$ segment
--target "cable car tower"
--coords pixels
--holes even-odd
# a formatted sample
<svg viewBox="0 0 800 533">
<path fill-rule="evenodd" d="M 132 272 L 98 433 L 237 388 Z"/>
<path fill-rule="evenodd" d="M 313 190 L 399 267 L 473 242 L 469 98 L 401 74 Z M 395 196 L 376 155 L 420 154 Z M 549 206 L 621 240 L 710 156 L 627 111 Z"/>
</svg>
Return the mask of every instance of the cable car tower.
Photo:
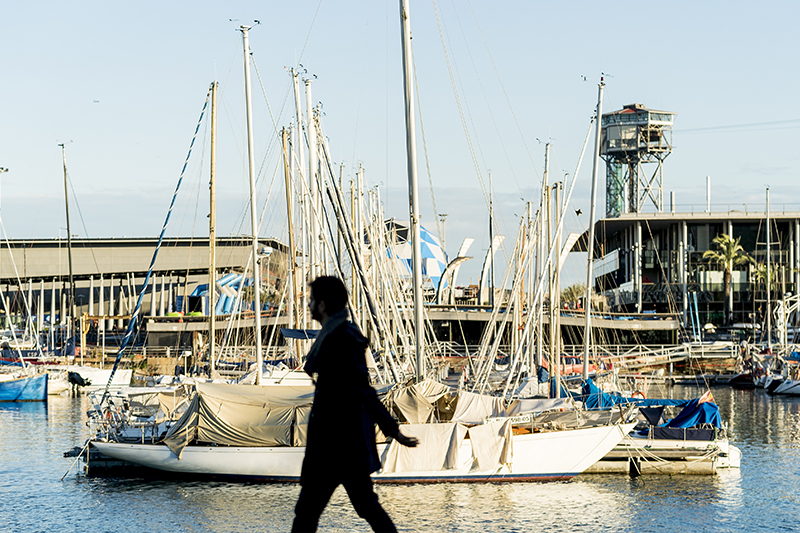
<svg viewBox="0 0 800 533">
<path fill-rule="evenodd" d="M 622 110 L 602 114 L 602 130 L 600 155 L 606 162 L 606 218 L 618 217 L 621 213 L 637 213 L 642 211 L 649 199 L 660 213 L 663 209 L 663 161 L 672 152 L 672 124 L 676 113 L 646 109 L 642 104 L 625 105 Z M 651 173 L 647 173 L 643 165 L 655 163 L 655 170 Z"/>
</svg>

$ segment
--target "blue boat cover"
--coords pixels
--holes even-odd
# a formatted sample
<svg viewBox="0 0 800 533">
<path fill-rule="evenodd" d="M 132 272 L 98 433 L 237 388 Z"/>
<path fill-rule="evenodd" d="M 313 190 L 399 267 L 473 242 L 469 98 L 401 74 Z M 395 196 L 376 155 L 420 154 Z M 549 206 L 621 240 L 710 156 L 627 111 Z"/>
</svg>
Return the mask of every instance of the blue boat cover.
<svg viewBox="0 0 800 533">
<path fill-rule="evenodd" d="M 713 398 L 709 393 L 705 393 L 702 397 L 691 400 L 677 416 L 665 424 L 661 427 L 680 428 L 690 428 L 699 426 L 703 424 L 709 424 L 718 428 L 722 427 L 719 407 L 713 402 Z"/>
<path fill-rule="evenodd" d="M 584 402 L 584 408 L 588 410 L 598 410 L 607 409 L 619 404 L 632 404 L 640 406 L 687 406 L 692 400 L 654 399 L 635 398 L 625 397 L 604 392 L 595 384 L 591 378 L 584 382 L 581 394 L 572 394 L 573 399 Z"/>
<path fill-rule="evenodd" d="M 289 339 L 293 339 L 308 340 L 316 338 L 320 330 L 309 330 L 299 329 L 281 328 L 281 333 L 285 338 Z"/>
</svg>

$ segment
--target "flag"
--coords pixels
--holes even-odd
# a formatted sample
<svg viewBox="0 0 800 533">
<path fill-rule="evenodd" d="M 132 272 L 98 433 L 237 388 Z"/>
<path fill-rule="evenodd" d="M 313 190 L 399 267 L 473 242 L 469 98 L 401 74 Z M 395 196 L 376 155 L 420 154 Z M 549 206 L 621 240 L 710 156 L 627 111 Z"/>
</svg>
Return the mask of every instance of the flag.
<svg viewBox="0 0 800 533">
<path fill-rule="evenodd" d="M 714 400 L 713 396 L 710 390 L 709 390 L 701 396 L 698 400 L 698 404 L 704 403 L 706 402 L 715 403 Z"/>
</svg>

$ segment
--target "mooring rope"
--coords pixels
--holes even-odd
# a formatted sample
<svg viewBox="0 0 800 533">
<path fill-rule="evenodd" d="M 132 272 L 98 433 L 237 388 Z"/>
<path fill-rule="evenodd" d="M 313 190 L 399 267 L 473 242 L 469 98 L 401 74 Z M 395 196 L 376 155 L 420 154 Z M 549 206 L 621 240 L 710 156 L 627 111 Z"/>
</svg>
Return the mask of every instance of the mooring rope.
<svg viewBox="0 0 800 533">
<path fill-rule="evenodd" d="M 110 385 L 126 348 L 134 336 L 134 332 L 137 328 L 138 316 L 140 311 L 143 298 L 146 293 L 152 273 L 170 218 L 188 163 L 197 136 L 211 95 L 211 89 L 209 89 L 182 169 L 163 225 L 161 231 L 152 259 L 134 310 L 129 320 L 127 328 L 117 355 L 100 403 L 102 405 L 107 398 Z"/>
</svg>

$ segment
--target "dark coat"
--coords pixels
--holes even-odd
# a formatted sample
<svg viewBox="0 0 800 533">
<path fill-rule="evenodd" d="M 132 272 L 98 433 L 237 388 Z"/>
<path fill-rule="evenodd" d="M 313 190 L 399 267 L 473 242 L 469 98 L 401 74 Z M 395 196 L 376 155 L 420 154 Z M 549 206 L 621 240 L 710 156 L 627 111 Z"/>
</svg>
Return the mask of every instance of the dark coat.
<svg viewBox="0 0 800 533">
<path fill-rule="evenodd" d="M 398 425 L 382 404 L 370 384 L 365 355 L 369 343 L 355 324 L 347 320 L 325 336 L 320 345 L 312 349 L 304 369 L 310 375 L 316 379 L 316 392 L 309 420 L 307 445 L 301 475 L 301 483 L 308 483 L 319 477 L 343 479 L 353 475 L 368 475 L 380 469 L 381 465 L 376 446 L 375 435 L 375 423 L 386 436 L 395 437 L 399 430 Z"/>
</svg>

